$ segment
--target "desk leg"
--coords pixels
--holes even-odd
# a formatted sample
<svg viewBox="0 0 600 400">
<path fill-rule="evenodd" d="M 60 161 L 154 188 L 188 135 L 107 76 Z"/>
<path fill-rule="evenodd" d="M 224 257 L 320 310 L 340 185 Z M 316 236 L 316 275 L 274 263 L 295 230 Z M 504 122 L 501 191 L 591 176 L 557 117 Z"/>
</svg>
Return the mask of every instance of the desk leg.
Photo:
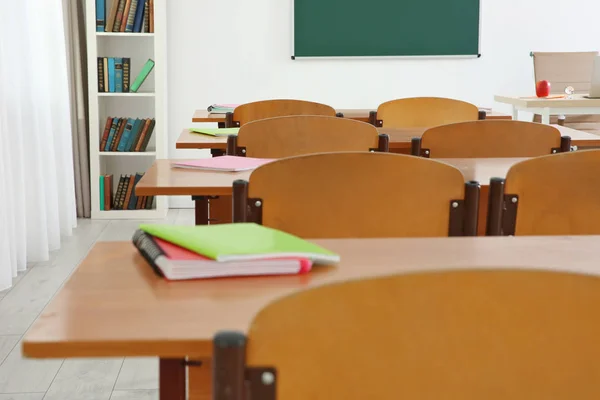
<svg viewBox="0 0 600 400">
<path fill-rule="evenodd" d="M 218 128 L 225 128 L 225 122 L 218 122 Z"/>
<path fill-rule="evenodd" d="M 545 124 L 550 124 L 550 109 L 548 108 L 544 108 L 543 107 L 541 117 L 542 115 L 542 123 Z"/>
<path fill-rule="evenodd" d="M 209 213 L 208 196 L 192 196 L 192 200 L 194 200 L 195 206 L 195 225 L 208 225 L 209 219 Z"/>
<path fill-rule="evenodd" d="M 212 157 L 216 157 L 225 155 L 226 153 L 226 151 L 222 149 L 211 149 L 211 153 Z"/>
<path fill-rule="evenodd" d="M 519 119 L 519 111 L 514 105 L 512 108 L 512 118 L 514 121 L 518 121 Z"/>
<path fill-rule="evenodd" d="M 159 400 L 186 400 L 187 395 L 186 391 L 186 374 L 185 359 L 171 359 L 161 358 L 159 361 Z"/>
</svg>

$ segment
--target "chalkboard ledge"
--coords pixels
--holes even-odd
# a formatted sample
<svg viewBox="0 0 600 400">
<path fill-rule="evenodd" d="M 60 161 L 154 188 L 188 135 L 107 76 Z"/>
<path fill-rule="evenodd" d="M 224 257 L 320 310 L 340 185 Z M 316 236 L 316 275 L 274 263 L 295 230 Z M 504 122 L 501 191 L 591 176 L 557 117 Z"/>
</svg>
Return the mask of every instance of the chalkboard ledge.
<svg viewBox="0 0 600 400">
<path fill-rule="evenodd" d="M 480 53 L 476 55 L 442 55 L 438 56 L 434 55 L 420 56 L 299 56 L 298 58 L 304 59 L 369 59 L 399 59 L 403 58 L 410 59 L 428 59 L 451 58 L 481 58 L 482 54 Z M 290 60 L 296 60 L 297 58 L 296 56 L 292 55 Z"/>
</svg>

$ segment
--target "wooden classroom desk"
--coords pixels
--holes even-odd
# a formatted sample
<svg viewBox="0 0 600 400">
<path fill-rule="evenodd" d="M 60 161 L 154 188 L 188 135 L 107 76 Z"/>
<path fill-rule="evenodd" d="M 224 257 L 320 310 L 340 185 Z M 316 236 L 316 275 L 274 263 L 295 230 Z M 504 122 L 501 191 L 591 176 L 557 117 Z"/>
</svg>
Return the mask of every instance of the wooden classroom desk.
<svg viewBox="0 0 600 400">
<path fill-rule="evenodd" d="M 136 186 L 136 195 L 141 196 L 174 195 L 185 195 L 192 196 L 195 201 L 196 224 L 206 224 L 208 220 L 209 196 L 231 196 L 233 181 L 239 179 L 248 180 L 252 171 L 247 171 L 234 173 L 224 172 L 202 171 L 180 168 L 172 168 L 171 163 L 178 160 L 171 160 L 161 159 L 154 162 Z M 469 159 L 438 159 L 460 169 L 467 181 L 477 180 L 481 185 L 479 223 L 479 233 L 484 235 L 487 212 L 487 204 L 490 178 L 495 177 L 504 178 L 511 166 L 525 158 L 473 158 Z M 228 215 L 232 215 L 230 209 Z"/>
<path fill-rule="evenodd" d="M 334 282 L 418 271 L 485 267 L 547 269 L 600 274 L 600 266 L 597 261 L 597 249 L 600 244 L 600 236 L 577 236 L 569 237 L 548 236 L 544 237 L 413 238 L 397 239 L 331 239 L 315 241 L 342 256 L 339 266 L 317 267 L 309 274 L 277 277 L 232 278 L 183 282 L 168 282 L 157 276 L 129 242 L 97 243 L 27 333 L 23 342 L 23 353 L 26 357 L 45 358 L 150 356 L 160 357 L 160 400 L 185 399 L 185 357 L 202 361 L 202 365 L 189 368 L 190 400 L 210 399 L 210 363 L 213 335 L 220 330 L 235 330 L 246 332 L 254 316 L 270 302 L 301 290 Z"/>
<path fill-rule="evenodd" d="M 196 110 L 193 115 L 192 122 L 216 122 L 221 124 L 225 124 L 225 114 L 215 114 L 205 110 Z M 346 119 L 347 118 L 365 122 L 369 122 L 369 113 L 376 110 L 374 109 L 337 109 L 335 113 L 342 113 Z M 487 109 L 480 109 L 486 111 L 486 119 L 511 119 L 511 116 L 506 114 L 500 113 Z"/>
<path fill-rule="evenodd" d="M 176 143 L 176 148 L 181 149 L 201 149 L 226 150 L 227 137 L 215 137 L 191 132 L 187 129 L 182 131 Z M 408 128 L 404 129 L 378 128 L 378 132 L 388 134 L 390 138 L 389 145 L 391 152 L 397 152 L 410 153 L 411 139 L 415 137 L 421 137 L 424 132 L 427 128 Z M 570 136 L 572 140 L 572 145 L 581 148 L 593 147 L 600 146 L 600 136 L 590 133 L 558 125 L 552 125 L 560 131 L 562 136 Z"/>
<path fill-rule="evenodd" d="M 600 99 L 591 99 L 587 98 L 582 94 L 574 94 L 569 100 L 565 97 L 561 98 L 538 98 L 534 96 L 526 97 L 501 96 L 497 95 L 493 98 L 497 102 L 511 105 L 513 109 L 513 119 L 518 120 L 518 114 L 520 110 L 530 112 L 541 115 L 542 119 L 542 123 L 549 124 L 551 115 L 587 115 L 600 114 Z"/>
</svg>

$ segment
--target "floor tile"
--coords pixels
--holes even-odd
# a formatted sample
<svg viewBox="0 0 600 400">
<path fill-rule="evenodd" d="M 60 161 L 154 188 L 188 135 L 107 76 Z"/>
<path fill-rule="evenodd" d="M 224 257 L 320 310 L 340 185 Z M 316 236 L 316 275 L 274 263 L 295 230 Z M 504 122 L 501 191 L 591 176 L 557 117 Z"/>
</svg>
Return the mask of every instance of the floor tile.
<svg viewBox="0 0 600 400">
<path fill-rule="evenodd" d="M 115 386 L 115 390 L 149 389 L 158 389 L 158 358 L 136 357 L 126 357 Z"/>
<path fill-rule="evenodd" d="M 152 390 L 129 390 L 123 391 L 119 390 L 115 390 L 111 396 L 110 400 L 159 400 L 158 389 Z"/>
</svg>

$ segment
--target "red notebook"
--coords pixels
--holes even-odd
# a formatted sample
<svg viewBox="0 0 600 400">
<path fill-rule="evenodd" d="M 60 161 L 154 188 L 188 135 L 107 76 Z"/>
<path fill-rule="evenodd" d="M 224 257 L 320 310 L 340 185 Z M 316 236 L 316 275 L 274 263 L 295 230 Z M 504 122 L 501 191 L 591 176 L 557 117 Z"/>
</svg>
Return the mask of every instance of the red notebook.
<svg viewBox="0 0 600 400">
<path fill-rule="evenodd" d="M 173 162 L 172 166 L 179 168 L 183 168 L 213 171 L 236 172 L 242 171 L 251 170 L 275 160 L 272 159 L 256 158 L 232 156 L 222 156 L 217 157 L 188 161 Z"/>
<path fill-rule="evenodd" d="M 299 274 L 310 272 L 313 263 L 308 259 L 298 258 L 285 258 L 245 261 L 219 262 L 208 258 L 138 230 L 134 235 L 132 240 L 137 249 L 157 272 L 169 280 L 183 280 L 213 278 L 237 276 L 282 275 Z"/>
</svg>

